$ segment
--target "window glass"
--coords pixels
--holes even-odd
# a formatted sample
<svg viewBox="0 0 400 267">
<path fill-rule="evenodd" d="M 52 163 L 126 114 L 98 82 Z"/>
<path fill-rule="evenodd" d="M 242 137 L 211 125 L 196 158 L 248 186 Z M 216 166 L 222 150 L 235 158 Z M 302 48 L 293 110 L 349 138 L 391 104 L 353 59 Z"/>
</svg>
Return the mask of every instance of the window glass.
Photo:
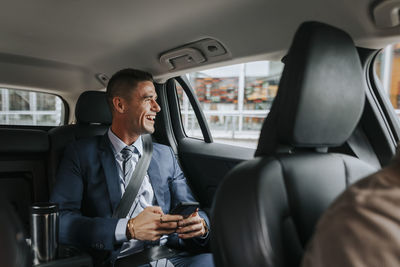
<svg viewBox="0 0 400 267">
<path fill-rule="evenodd" d="M 50 94 L 34 92 L 22 90 L 4 88 L 0 88 L 0 124 L 5 125 L 25 125 L 48 126 L 57 126 L 62 124 L 64 120 L 64 105 L 62 101 L 59 97 Z"/>
<path fill-rule="evenodd" d="M 6 90 L 8 91 L 9 103 L 9 110 L 16 111 L 25 111 L 30 110 L 30 101 L 29 92 L 10 89 L 11 90 Z"/>
<path fill-rule="evenodd" d="M 375 72 L 382 85 L 383 90 L 389 98 L 397 114 L 400 115 L 400 44 L 394 44 L 396 45 L 391 45 L 382 50 L 377 56 L 374 66 Z"/>
<path fill-rule="evenodd" d="M 268 113 L 277 91 L 280 78 L 283 68 L 283 63 L 279 62 L 265 61 L 259 61 L 244 64 L 240 64 L 196 72 L 188 73 L 188 78 L 197 96 L 206 118 L 212 135 L 215 142 L 223 143 L 253 148 L 256 148 L 260 132 L 264 119 Z M 187 98 L 179 84 L 177 82 L 177 90 L 180 103 L 183 125 L 187 136 L 195 138 L 203 138 L 192 108 Z"/>
<path fill-rule="evenodd" d="M 269 110 L 277 91 L 280 78 L 283 66 L 284 65 L 280 62 L 262 61 L 260 62 L 255 62 L 243 65 L 245 69 L 245 81 L 244 104 L 244 110 Z"/>
</svg>

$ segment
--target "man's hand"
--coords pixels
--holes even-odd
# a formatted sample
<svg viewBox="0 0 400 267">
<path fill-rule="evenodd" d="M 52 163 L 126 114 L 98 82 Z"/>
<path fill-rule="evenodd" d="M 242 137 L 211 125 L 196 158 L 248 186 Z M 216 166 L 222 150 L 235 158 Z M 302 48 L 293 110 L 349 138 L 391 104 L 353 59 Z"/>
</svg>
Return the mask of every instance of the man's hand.
<svg viewBox="0 0 400 267">
<path fill-rule="evenodd" d="M 198 209 L 188 217 L 178 222 L 178 228 L 176 231 L 179 235 L 178 234 L 179 238 L 185 239 L 204 236 L 208 231 L 208 230 L 205 225 L 204 219 L 201 218 L 198 214 Z"/>
<path fill-rule="evenodd" d="M 160 207 L 156 206 L 151 206 L 146 208 L 140 213 L 136 217 L 129 220 L 127 226 L 127 234 L 128 238 L 139 240 L 154 241 L 159 239 L 162 235 L 174 233 L 178 226 L 178 221 L 184 218 L 180 215 L 165 215 Z"/>
</svg>

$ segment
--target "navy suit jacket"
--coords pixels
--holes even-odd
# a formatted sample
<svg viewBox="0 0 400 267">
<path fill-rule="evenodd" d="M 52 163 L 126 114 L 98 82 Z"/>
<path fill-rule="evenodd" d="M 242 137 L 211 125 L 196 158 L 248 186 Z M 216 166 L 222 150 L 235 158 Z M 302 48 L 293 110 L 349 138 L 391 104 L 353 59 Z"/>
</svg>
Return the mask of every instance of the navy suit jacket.
<svg viewBox="0 0 400 267">
<path fill-rule="evenodd" d="M 59 236 L 59 243 L 70 244 L 85 248 L 112 251 L 114 255 L 118 254 L 120 246 L 115 241 L 115 231 L 118 219 L 111 217 L 121 198 L 117 166 L 108 135 L 100 136 L 79 140 L 70 144 L 66 149 L 57 174 L 57 180 L 51 196 L 51 201 L 59 204 L 60 215 Z M 194 197 L 178 164 L 172 149 L 161 144 L 153 143 L 153 150 L 152 159 L 148 169 L 148 173 L 158 205 L 162 208 L 163 212 L 167 213 L 180 202 L 195 201 Z M 204 247 L 209 239 L 194 238 L 189 240 L 179 239 L 175 233 L 168 237 L 168 244 L 176 248 L 191 247 Z M 200 210 L 200 215 L 210 225 L 205 213 Z"/>
</svg>

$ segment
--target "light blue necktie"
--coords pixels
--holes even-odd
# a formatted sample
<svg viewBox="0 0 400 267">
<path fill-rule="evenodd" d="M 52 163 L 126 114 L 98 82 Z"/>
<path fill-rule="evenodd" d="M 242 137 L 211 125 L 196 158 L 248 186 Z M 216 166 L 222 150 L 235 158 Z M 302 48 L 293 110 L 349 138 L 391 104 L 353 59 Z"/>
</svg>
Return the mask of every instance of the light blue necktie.
<svg viewBox="0 0 400 267">
<path fill-rule="evenodd" d="M 122 164 L 124 176 L 125 186 L 128 184 L 126 184 L 130 177 L 128 177 L 132 169 L 133 168 L 131 159 L 133 155 L 134 151 L 135 148 L 128 146 L 127 146 L 122 149 L 121 153 L 123 160 L 123 164 Z"/>
</svg>

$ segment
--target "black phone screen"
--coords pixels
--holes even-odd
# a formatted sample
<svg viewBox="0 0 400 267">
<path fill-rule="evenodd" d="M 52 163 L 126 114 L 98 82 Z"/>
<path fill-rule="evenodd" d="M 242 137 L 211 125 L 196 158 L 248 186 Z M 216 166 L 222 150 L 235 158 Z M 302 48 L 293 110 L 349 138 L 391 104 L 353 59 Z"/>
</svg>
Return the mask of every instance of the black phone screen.
<svg viewBox="0 0 400 267">
<path fill-rule="evenodd" d="M 177 215 L 185 215 L 187 216 L 191 214 L 196 211 L 196 210 L 199 206 L 199 203 L 197 202 L 180 202 L 170 213 L 170 214 Z"/>
</svg>

